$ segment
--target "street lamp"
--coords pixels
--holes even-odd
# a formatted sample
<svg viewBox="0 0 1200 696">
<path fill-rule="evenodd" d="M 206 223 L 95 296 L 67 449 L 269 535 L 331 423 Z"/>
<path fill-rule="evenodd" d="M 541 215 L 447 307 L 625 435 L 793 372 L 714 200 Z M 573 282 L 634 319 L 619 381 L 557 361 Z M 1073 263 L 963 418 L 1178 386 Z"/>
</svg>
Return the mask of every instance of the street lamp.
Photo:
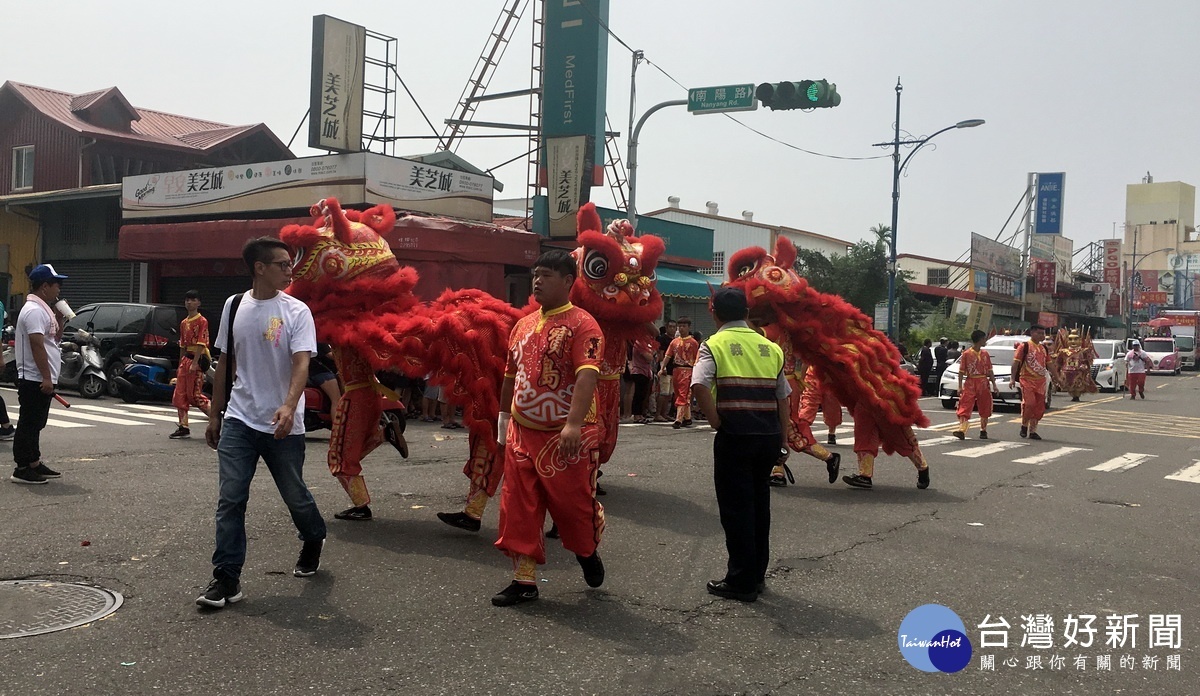
<svg viewBox="0 0 1200 696">
<path fill-rule="evenodd" d="M 899 192 L 899 184 L 900 176 L 912 156 L 936 136 L 949 130 L 976 127 L 985 124 L 984 119 L 974 119 L 964 120 L 935 132 L 929 136 L 908 140 L 900 140 L 900 107 L 902 87 L 899 77 L 896 86 L 896 115 L 893 141 L 873 144 L 878 147 L 892 147 L 894 168 L 893 175 L 891 227 L 890 236 L 890 249 L 888 269 L 889 277 L 888 289 L 887 334 L 894 342 L 896 337 L 895 292 L 897 270 L 897 235 Z M 899 150 L 900 145 L 916 145 L 901 162 Z"/>
<path fill-rule="evenodd" d="M 1147 258 L 1158 253 L 1175 251 L 1175 247 L 1168 247 L 1159 249 L 1139 255 L 1136 250 L 1138 229 L 1135 227 L 1134 238 L 1134 250 L 1131 256 L 1133 263 L 1130 269 L 1128 282 L 1127 317 L 1126 327 L 1127 331 L 1127 337 L 1132 336 L 1133 312 L 1133 305 L 1134 277 L 1138 265 Z"/>
</svg>

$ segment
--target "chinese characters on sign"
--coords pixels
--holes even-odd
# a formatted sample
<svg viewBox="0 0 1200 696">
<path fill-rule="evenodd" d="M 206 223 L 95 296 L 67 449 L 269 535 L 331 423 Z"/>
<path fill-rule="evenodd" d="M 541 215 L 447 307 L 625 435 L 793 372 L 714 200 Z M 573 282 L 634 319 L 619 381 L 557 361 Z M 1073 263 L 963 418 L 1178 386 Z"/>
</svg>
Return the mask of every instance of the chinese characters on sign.
<svg viewBox="0 0 1200 696">
<path fill-rule="evenodd" d="M 1053 293 L 1056 288 L 1056 263 L 1052 261 L 1037 261 L 1034 266 L 1035 286 L 1035 292 L 1042 293 Z"/>
<path fill-rule="evenodd" d="M 576 215 L 579 209 L 588 199 L 592 162 L 590 157 L 591 145 L 591 136 L 580 135 L 551 138 L 546 139 L 547 184 L 549 197 L 549 231 L 551 237 L 574 237 L 576 233 Z"/>
<path fill-rule="evenodd" d="M 713 113 L 756 110 L 758 103 L 754 97 L 755 85 L 750 84 L 724 86 L 690 89 L 688 97 L 688 111 L 695 115 Z"/>
<path fill-rule="evenodd" d="M 1065 172 L 1056 173 L 1041 173 L 1037 175 L 1035 234 L 1062 234 L 1062 210 L 1065 181 Z"/>
<path fill-rule="evenodd" d="M 342 152 L 357 152 L 362 150 L 362 129 L 366 31 L 364 27 L 323 15 L 313 17 L 313 38 L 309 117 L 309 147 Z"/>
<path fill-rule="evenodd" d="M 999 667 L 1014 669 L 1058 671 L 1068 670 L 1114 672 L 1114 654 L 1118 670 L 1167 671 L 1181 671 L 1182 619 L 1181 614 L 1150 614 L 1143 617 L 1138 614 L 1071 614 L 1059 621 L 1051 614 L 1021 614 L 1011 622 L 1005 617 L 988 615 L 976 626 L 979 630 L 979 668 L 984 671 L 997 671 Z M 994 652 L 985 652 L 987 648 L 1021 650 L 1021 655 L 998 655 Z M 1020 639 L 1011 633 L 1020 629 Z"/>
</svg>

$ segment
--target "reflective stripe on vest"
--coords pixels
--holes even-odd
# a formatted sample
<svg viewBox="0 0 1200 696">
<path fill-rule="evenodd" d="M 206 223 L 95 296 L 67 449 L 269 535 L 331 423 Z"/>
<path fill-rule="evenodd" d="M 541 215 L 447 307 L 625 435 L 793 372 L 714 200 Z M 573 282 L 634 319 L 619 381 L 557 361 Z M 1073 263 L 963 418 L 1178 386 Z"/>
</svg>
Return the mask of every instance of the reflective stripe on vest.
<svg viewBox="0 0 1200 696">
<path fill-rule="evenodd" d="M 716 364 L 716 406 L 721 415 L 722 429 L 732 434 L 758 435 L 781 433 L 777 408 L 776 389 L 778 377 L 783 367 L 784 357 L 781 349 L 774 343 L 748 328 L 735 327 L 719 331 L 705 341 Z"/>
</svg>

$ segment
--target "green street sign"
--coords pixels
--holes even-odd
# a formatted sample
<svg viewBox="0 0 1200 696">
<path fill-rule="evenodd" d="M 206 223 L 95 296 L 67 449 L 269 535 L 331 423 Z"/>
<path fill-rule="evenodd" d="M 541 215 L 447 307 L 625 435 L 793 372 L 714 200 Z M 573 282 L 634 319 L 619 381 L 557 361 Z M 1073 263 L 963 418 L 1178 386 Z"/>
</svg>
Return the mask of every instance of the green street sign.
<svg viewBox="0 0 1200 696">
<path fill-rule="evenodd" d="M 688 111 L 696 115 L 714 113 L 746 111 L 757 110 L 758 103 L 755 98 L 755 84 L 740 84 L 689 89 L 688 98 Z"/>
</svg>

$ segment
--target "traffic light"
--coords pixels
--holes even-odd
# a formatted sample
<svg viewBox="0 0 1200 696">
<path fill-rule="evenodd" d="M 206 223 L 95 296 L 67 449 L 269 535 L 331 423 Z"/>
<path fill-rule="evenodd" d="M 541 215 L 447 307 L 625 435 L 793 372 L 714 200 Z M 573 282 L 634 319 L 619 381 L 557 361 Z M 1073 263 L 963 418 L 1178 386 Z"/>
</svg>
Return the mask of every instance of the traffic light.
<svg viewBox="0 0 1200 696">
<path fill-rule="evenodd" d="M 755 96 L 764 106 L 774 110 L 808 109 L 815 108 L 830 108 L 840 105 L 842 97 L 837 93 L 836 84 L 824 80 L 805 80 L 797 82 L 763 83 L 757 86 Z"/>
</svg>

